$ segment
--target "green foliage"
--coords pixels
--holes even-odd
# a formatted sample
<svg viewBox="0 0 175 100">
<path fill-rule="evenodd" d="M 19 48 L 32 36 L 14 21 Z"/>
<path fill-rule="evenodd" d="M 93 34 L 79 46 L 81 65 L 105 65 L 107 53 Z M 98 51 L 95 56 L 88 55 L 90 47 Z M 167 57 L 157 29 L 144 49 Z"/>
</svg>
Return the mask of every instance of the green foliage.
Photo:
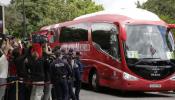
<svg viewBox="0 0 175 100">
<path fill-rule="evenodd" d="M 5 23 L 8 30 L 8 33 L 13 34 L 17 36 L 19 35 L 16 33 L 23 31 L 21 30 L 22 24 L 22 14 L 19 12 L 17 10 L 14 6 L 15 5 L 10 5 L 7 9 L 6 7 L 5 15 L 6 23 Z"/>
<path fill-rule="evenodd" d="M 25 2 L 25 6 L 24 4 L 25 10 L 25 14 L 27 33 L 30 34 L 30 33 L 38 30 L 43 26 L 47 25 L 61 22 L 71 20 L 74 18 L 84 14 L 95 12 L 103 9 L 101 5 L 95 5 L 95 3 L 90 0 L 24 0 Z M 18 35 L 23 36 L 21 35 L 23 32 L 23 9 L 24 11 L 23 6 L 22 0 L 12 0 L 11 4 L 7 7 L 6 8 L 6 26 L 9 33 Z"/>
<path fill-rule="evenodd" d="M 144 5 L 139 5 L 139 3 L 137 3 L 137 7 L 140 8 L 146 9 L 155 13 L 162 19 L 166 22 L 168 23 L 175 24 L 175 11 L 174 13 L 175 9 L 175 0 L 148 0 L 148 1 L 143 4 Z M 175 29 L 174 29 L 172 31 L 175 35 Z"/>
<path fill-rule="evenodd" d="M 149 0 L 142 5 L 138 5 L 138 4 L 137 2 L 137 7 L 141 8 L 146 9 L 155 13 L 161 17 L 159 18 L 161 18 L 167 22 L 168 23 L 175 23 L 175 12 L 174 14 L 175 8 L 175 0 Z"/>
</svg>

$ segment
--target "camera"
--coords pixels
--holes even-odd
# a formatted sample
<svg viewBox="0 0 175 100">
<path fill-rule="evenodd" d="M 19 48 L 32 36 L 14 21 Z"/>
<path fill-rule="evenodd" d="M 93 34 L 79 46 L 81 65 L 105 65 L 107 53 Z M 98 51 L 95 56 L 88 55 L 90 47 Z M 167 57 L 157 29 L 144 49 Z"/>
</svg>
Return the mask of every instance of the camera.
<svg viewBox="0 0 175 100">
<path fill-rule="evenodd" d="M 33 34 L 32 37 L 32 42 L 35 43 L 40 43 L 41 44 L 48 43 L 47 36 L 37 34 Z"/>
</svg>

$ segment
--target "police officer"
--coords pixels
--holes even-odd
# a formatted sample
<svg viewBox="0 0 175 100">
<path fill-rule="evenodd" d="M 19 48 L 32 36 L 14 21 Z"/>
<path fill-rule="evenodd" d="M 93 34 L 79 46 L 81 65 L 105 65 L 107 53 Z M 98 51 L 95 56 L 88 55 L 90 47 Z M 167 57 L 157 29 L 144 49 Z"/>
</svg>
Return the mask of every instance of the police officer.
<svg viewBox="0 0 175 100">
<path fill-rule="evenodd" d="M 73 49 L 69 49 L 67 57 L 67 61 L 71 70 L 71 73 L 69 74 L 68 81 L 69 95 L 69 99 L 72 98 L 72 100 L 76 100 L 75 93 L 73 91 L 73 86 L 74 86 L 73 82 L 75 78 L 74 77 L 74 69 L 73 68 L 74 64 L 74 60 L 73 57 L 74 59 L 73 55 L 73 51 L 74 53 Z"/>
<path fill-rule="evenodd" d="M 74 67 L 73 65 L 74 70 L 75 84 L 75 95 L 77 100 L 79 100 L 79 95 L 81 87 L 81 78 L 83 71 L 84 65 L 81 63 L 80 58 L 80 52 L 77 51 L 74 55 L 75 55 L 74 60 Z"/>
<path fill-rule="evenodd" d="M 62 60 L 62 57 L 60 49 L 58 49 L 54 52 L 56 56 L 56 60 L 51 63 L 51 80 L 54 86 L 57 98 L 57 100 L 68 100 L 69 94 L 68 96 L 69 92 L 68 89 L 67 78 L 70 72 L 70 69 L 68 64 Z"/>
</svg>

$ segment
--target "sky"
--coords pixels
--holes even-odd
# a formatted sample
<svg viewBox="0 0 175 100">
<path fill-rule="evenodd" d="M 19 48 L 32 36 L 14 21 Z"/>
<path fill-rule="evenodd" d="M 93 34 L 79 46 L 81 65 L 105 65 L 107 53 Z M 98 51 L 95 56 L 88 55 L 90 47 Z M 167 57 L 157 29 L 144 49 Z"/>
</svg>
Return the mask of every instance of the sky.
<svg viewBox="0 0 175 100">
<path fill-rule="evenodd" d="M 98 4 L 102 4 L 105 9 L 110 9 L 119 8 L 123 7 L 121 8 L 125 8 L 128 7 L 126 8 L 136 7 L 135 3 L 138 1 L 140 1 L 142 3 L 148 0 L 92 0 L 94 1 Z M 0 0 L 1 5 L 2 4 L 6 4 L 5 5 L 9 4 L 10 0 Z"/>
<path fill-rule="evenodd" d="M 0 4 L 6 5 L 10 3 L 10 0 L 0 0 Z"/>
<path fill-rule="evenodd" d="M 92 0 L 94 1 L 98 4 L 102 4 L 104 8 L 109 10 L 113 9 L 122 8 L 136 8 L 135 2 L 136 3 L 138 1 L 140 1 L 140 3 L 143 3 L 147 1 L 148 0 Z"/>
</svg>

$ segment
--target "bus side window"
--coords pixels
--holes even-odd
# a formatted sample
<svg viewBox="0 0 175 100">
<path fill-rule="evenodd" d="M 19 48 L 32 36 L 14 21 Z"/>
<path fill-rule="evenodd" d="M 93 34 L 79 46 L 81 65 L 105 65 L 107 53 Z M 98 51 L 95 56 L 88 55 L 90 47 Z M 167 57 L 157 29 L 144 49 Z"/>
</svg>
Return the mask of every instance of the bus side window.
<svg viewBox="0 0 175 100">
<path fill-rule="evenodd" d="M 116 59 L 120 59 L 119 47 L 118 44 L 119 46 L 118 41 L 118 29 L 116 25 L 115 24 L 107 23 L 94 23 L 94 25 L 93 23 L 91 27 L 92 29 L 92 41 L 99 45 L 103 51 L 104 51 L 111 56 Z"/>
<path fill-rule="evenodd" d="M 61 28 L 59 41 L 62 43 L 65 42 L 75 42 L 88 41 L 88 26 L 86 24 L 80 23 L 82 24 L 77 24 L 63 27 Z"/>
</svg>

